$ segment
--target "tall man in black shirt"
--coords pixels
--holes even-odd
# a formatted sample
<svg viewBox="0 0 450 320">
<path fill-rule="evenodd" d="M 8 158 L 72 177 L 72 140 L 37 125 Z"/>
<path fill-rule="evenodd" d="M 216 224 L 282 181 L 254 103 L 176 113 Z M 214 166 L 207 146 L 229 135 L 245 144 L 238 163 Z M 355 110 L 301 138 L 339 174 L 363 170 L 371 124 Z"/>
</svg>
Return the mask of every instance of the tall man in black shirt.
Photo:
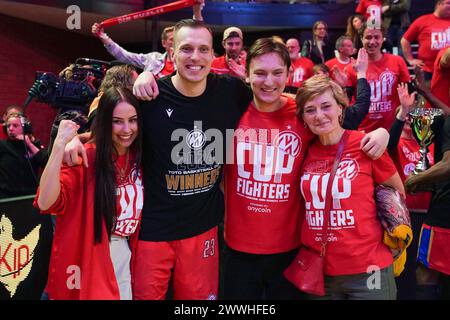
<svg viewBox="0 0 450 320">
<path fill-rule="evenodd" d="M 448 244 L 450 243 L 450 116 L 444 120 L 440 119 L 436 121 L 435 162 L 434 166 L 422 173 L 410 176 L 405 182 L 405 188 L 407 192 L 433 191 L 433 194 L 427 216 L 422 227 L 421 236 L 419 244 L 418 260 L 420 264 L 416 273 L 419 286 L 418 295 L 418 299 L 435 299 L 439 297 L 439 279 L 444 285 L 443 298 L 449 299 L 450 267 L 450 248 Z"/>
<path fill-rule="evenodd" d="M 135 256 L 134 299 L 164 299 L 171 276 L 173 277 L 173 294 L 175 299 L 216 299 L 218 292 L 218 253 L 217 226 L 223 216 L 224 207 L 223 196 L 219 188 L 224 152 L 226 129 L 234 129 L 240 116 L 252 98 L 251 91 L 240 79 L 209 74 L 213 58 L 212 35 L 208 28 L 191 20 L 184 20 L 175 25 L 173 58 L 177 68 L 176 75 L 158 80 L 160 94 L 156 99 L 143 104 L 144 145 L 145 152 L 143 164 L 145 187 L 145 197 L 141 230 Z"/>
</svg>

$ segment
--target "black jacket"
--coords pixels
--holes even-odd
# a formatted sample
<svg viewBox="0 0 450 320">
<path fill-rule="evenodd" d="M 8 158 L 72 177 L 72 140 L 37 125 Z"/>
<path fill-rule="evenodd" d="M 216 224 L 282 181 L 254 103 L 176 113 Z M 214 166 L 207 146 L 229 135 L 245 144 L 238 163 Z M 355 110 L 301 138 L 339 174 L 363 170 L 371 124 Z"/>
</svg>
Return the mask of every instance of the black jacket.
<svg viewBox="0 0 450 320">
<path fill-rule="evenodd" d="M 0 199 L 25 195 L 31 195 L 35 193 L 37 189 L 37 183 L 39 168 L 45 166 L 47 159 L 47 152 L 42 149 L 27 161 L 24 141 L 20 141 L 7 139 L 8 140 L 0 140 Z M 34 144 L 40 149 L 40 144 L 36 143 Z"/>
<path fill-rule="evenodd" d="M 303 45 L 301 55 L 310 59 L 316 64 L 321 64 L 335 57 L 334 50 L 334 45 L 329 41 L 325 41 L 322 48 L 323 56 L 322 56 L 315 40 L 306 40 Z"/>
<path fill-rule="evenodd" d="M 355 103 L 351 106 L 347 107 L 344 112 L 344 119 L 342 127 L 346 129 L 357 130 L 357 129 L 362 121 L 366 116 L 369 110 L 371 102 L 370 100 L 371 92 L 370 86 L 365 78 L 357 80 L 357 93 Z"/>
</svg>

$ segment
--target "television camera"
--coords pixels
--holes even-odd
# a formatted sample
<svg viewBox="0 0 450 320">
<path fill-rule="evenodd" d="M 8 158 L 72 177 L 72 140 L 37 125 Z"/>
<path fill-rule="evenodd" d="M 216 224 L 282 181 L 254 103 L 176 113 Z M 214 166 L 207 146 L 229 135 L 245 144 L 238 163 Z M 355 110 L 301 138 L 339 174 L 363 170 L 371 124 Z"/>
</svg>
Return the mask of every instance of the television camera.
<svg viewBox="0 0 450 320">
<path fill-rule="evenodd" d="M 109 62 L 94 59 L 84 58 L 78 58 L 74 63 L 58 76 L 50 72 L 37 71 L 35 81 L 28 93 L 29 94 L 24 104 L 25 108 L 34 98 L 39 102 L 48 104 L 55 108 L 68 109 L 85 110 L 97 95 L 99 87 L 110 64 Z"/>
</svg>

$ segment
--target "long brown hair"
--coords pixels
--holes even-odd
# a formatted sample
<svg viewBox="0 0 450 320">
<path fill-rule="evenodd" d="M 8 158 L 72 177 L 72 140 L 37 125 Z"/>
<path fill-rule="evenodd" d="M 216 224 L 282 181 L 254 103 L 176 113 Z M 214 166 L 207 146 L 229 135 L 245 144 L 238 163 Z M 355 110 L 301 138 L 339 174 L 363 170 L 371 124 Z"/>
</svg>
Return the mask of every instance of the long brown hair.
<svg viewBox="0 0 450 320">
<path fill-rule="evenodd" d="M 364 25 L 365 19 L 362 15 L 358 14 L 356 14 L 349 17 L 348 17 L 347 21 L 346 34 L 344 35 L 349 36 L 353 42 L 355 38 L 360 36 L 359 35 L 361 30 L 356 30 L 353 25 L 353 21 L 355 18 L 359 18 Z"/>
</svg>

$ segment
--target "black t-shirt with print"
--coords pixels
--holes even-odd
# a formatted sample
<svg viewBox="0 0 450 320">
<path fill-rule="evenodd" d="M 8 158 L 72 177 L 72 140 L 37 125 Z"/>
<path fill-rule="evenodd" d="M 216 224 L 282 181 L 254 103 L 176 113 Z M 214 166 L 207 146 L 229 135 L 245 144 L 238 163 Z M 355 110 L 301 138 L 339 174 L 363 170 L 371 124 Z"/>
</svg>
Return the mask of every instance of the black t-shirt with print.
<svg viewBox="0 0 450 320">
<path fill-rule="evenodd" d="M 198 235 L 217 225 L 223 217 L 224 207 L 223 196 L 219 188 L 221 178 L 222 164 L 225 160 L 226 129 L 234 129 L 240 117 L 247 107 L 252 98 L 251 90 L 239 79 L 224 75 L 209 74 L 205 92 L 197 97 L 186 97 L 179 93 L 174 87 L 170 76 L 158 79 L 159 95 L 154 101 L 144 102 L 142 106 L 143 118 L 143 155 L 144 189 L 145 194 L 141 230 L 139 239 L 149 241 L 169 241 L 183 239 Z"/>
</svg>

